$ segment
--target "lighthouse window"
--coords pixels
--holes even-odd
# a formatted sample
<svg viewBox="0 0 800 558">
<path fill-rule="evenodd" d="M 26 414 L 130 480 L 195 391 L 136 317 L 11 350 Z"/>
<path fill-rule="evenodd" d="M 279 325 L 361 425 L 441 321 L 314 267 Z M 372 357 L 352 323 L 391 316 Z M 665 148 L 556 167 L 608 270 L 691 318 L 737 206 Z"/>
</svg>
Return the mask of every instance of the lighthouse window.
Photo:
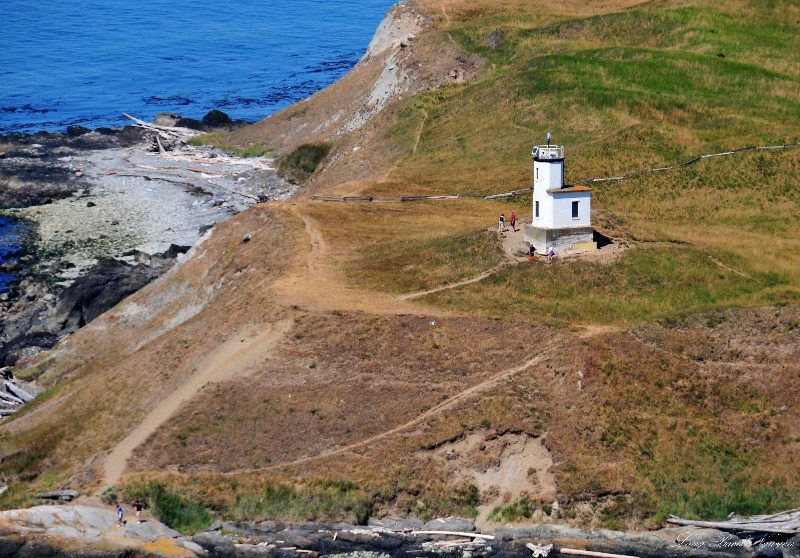
<svg viewBox="0 0 800 558">
<path fill-rule="evenodd" d="M 535 170 L 535 178 L 537 181 L 539 177 L 538 176 L 539 173 L 538 172 L 539 169 L 537 167 Z"/>
<path fill-rule="evenodd" d="M 539 218 L 539 201 L 535 201 L 535 217 L 538 218 Z"/>
<path fill-rule="evenodd" d="M 574 219 L 578 219 L 579 217 L 579 202 L 577 201 L 573 201 L 572 204 L 572 218 Z"/>
</svg>

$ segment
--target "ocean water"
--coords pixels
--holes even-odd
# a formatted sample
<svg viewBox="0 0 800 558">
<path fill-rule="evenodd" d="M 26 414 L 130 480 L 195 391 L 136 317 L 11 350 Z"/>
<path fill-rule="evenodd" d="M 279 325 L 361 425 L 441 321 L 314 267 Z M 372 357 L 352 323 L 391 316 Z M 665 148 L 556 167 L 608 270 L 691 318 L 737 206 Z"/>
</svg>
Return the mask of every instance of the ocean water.
<svg viewBox="0 0 800 558">
<path fill-rule="evenodd" d="M 49 131 L 63 133 L 68 125 L 76 124 L 91 128 L 130 124 L 122 112 L 150 121 L 161 111 L 177 112 L 185 117 L 199 119 L 212 109 L 222 110 L 234 119 L 257 121 L 313 93 L 338 79 L 358 61 L 394 0 L 340 0 L 334 3 L 317 0 L 75 0 L 5 0 L 0 11 L 0 133 Z M 0 266 L 17 251 L 25 229 L 0 215 Z M 0 293 L 6 291 L 14 275 L 0 272 Z"/>
<path fill-rule="evenodd" d="M 63 132 L 68 125 L 77 124 L 90 128 L 128 124 L 123 112 L 151 121 L 158 112 L 167 111 L 198 119 L 212 109 L 222 110 L 234 119 L 257 121 L 335 81 L 358 61 L 393 0 L 340 0 L 332 3 L 313 0 L 104 0 L 4 0 L 2 7 L 0 42 L 0 133 L 48 131 Z"/>
<path fill-rule="evenodd" d="M 23 229 L 21 224 L 10 220 L 0 215 L 0 265 L 16 257 L 20 244 L 22 241 Z M 15 278 L 13 274 L 0 270 L 0 293 L 4 293 Z"/>
</svg>

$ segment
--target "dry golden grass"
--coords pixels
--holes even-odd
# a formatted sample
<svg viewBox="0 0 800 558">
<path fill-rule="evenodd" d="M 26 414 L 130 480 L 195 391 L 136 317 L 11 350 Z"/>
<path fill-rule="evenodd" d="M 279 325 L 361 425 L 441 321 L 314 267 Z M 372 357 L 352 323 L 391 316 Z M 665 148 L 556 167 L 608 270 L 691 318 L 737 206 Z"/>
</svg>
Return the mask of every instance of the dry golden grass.
<svg viewBox="0 0 800 558">
<path fill-rule="evenodd" d="M 186 438 L 169 435 L 192 423 L 192 412 L 183 413 L 171 428 L 160 431 L 149 451 L 172 456 L 162 464 L 196 471 L 169 475 L 169 483 L 226 515 L 236 512 L 236 495 L 259 495 L 267 484 L 313 485 L 316 482 L 346 479 L 373 496 L 380 510 L 428 516 L 454 509 L 459 504 L 454 490 L 470 476 L 453 478 L 425 450 L 474 430 L 545 435 L 545 445 L 553 454 L 562 517 L 585 525 L 631 527 L 664 519 L 666 512 L 708 517 L 724 517 L 731 510 L 758 512 L 771 506 L 790 506 L 798 488 L 791 465 L 799 456 L 798 393 L 791 380 L 798 374 L 800 315 L 796 309 L 716 312 L 666 327 L 650 326 L 622 333 L 583 338 L 535 328 L 535 337 L 527 337 L 525 348 L 543 347 L 555 335 L 563 339 L 544 361 L 509 377 L 445 412 L 347 453 L 325 456 L 327 451 L 414 416 L 413 405 L 426 404 L 395 399 L 399 404 L 365 410 L 361 392 L 375 389 L 398 394 L 399 376 L 417 369 L 423 375 L 403 377 L 436 393 L 451 393 L 472 381 L 468 374 L 442 391 L 440 358 L 425 359 L 434 371 L 410 362 L 403 370 L 386 370 L 383 363 L 398 361 L 383 355 L 381 367 L 369 366 L 376 339 L 392 339 L 398 321 L 372 320 L 370 332 L 361 321 L 349 329 L 362 329 L 361 340 L 341 333 L 327 336 L 333 340 L 344 339 L 334 347 L 303 346 L 303 362 L 318 362 L 317 368 L 287 374 L 298 380 L 269 392 L 270 404 L 246 398 L 247 405 L 232 405 L 234 414 L 250 408 L 250 413 L 240 426 L 228 424 L 228 434 L 238 429 L 256 430 L 246 441 L 262 441 L 249 445 L 232 436 L 219 440 L 208 420 Z M 228 455 L 235 464 L 259 461 L 266 470 L 220 474 L 229 467 L 221 457 Z M 218 462 L 201 464 L 191 460 L 190 451 L 212 455 L 203 438 L 210 435 Z M 443 324 L 451 336 L 473 339 L 465 320 Z M 204 409 L 242 397 L 242 390 L 223 390 Z M 368 355 L 364 362 L 352 358 L 351 370 L 340 370 L 348 356 L 342 353 L 352 347 Z M 361 374 L 359 390 L 341 391 L 338 382 Z M 270 467 L 295 457 L 317 454 L 319 458 L 283 467 Z M 592 516 L 578 511 L 586 501 L 605 511 Z M 492 329 L 498 333 L 520 328 L 518 322 L 498 323 Z M 510 353 L 500 359 L 492 355 L 495 369 L 513 361 Z M 157 472 L 141 472 L 133 478 L 165 479 Z M 266 462 L 267 449 L 290 452 Z M 356 320 L 358 316 L 329 317 L 330 328 L 337 320 Z M 294 448 L 291 442 L 301 436 L 310 443 Z M 345 434 L 343 425 L 361 430 L 358 435 Z M 416 332 L 425 331 L 427 323 L 409 325 Z M 187 448 L 175 448 L 174 439 L 186 440 Z M 601 496 L 618 491 L 623 497 Z M 376 335 L 375 327 L 390 328 Z M 476 463 L 489 457 L 476 454 Z"/>
<path fill-rule="evenodd" d="M 281 150 L 313 140 L 333 143 L 332 162 L 312 179 L 297 199 L 279 206 L 254 208 L 222 225 L 186 264 L 105 315 L 38 363 L 41 382 L 54 391 L 0 430 L 0 472 L 28 492 L 64 485 L 98 487 L 103 455 L 228 339 L 252 326 L 292 319 L 291 331 L 251 375 L 210 386 L 177 412 L 136 453 L 132 478 L 163 480 L 226 516 L 239 517 L 238 497 L 258 498 L 273 482 L 311 489 L 339 479 L 353 482 L 383 511 L 429 515 L 469 512 L 468 478 L 453 479 L 425 453 L 435 445 L 481 429 L 543 436 L 555 462 L 558 492 L 569 521 L 615 527 L 661 521 L 667 512 L 713 517 L 796 506 L 797 478 L 788 474 L 798 459 L 798 393 L 800 245 L 796 238 L 800 150 L 744 154 L 620 183 L 594 185 L 594 204 L 604 230 L 635 245 L 612 263 L 579 261 L 509 267 L 480 283 L 428 297 L 422 303 L 398 302 L 396 293 L 439 286 L 492 267 L 502 256 L 495 238 L 483 234 L 501 212 L 530 216 L 529 200 L 335 204 L 308 200 L 309 192 L 382 195 L 502 192 L 530 185 L 529 149 L 551 129 L 567 148 L 567 181 L 677 163 L 702 153 L 800 138 L 800 68 L 788 1 L 760 10 L 754 1 L 565 2 L 550 6 L 532 2 L 418 2 L 439 24 L 419 38 L 414 54 L 431 91 L 398 99 L 359 133 L 337 138 L 329 118 L 339 109 L 348 110 L 370 87 L 381 67 L 365 67 L 336 86 L 234 137 L 242 145 L 264 143 Z M 442 85 L 457 63 L 471 71 L 467 83 Z M 606 509 L 590 517 L 573 514 L 583 499 Z M 583 335 L 579 324 L 637 326 L 625 331 L 592 327 Z M 492 50 L 485 40 L 497 28 L 503 41 Z M 480 250 L 462 250 L 466 238 L 475 238 Z"/>
<path fill-rule="evenodd" d="M 507 323 L 463 318 L 381 317 L 341 312 L 337 315 L 299 314 L 286 342 L 254 374 L 205 390 L 190 408 L 186 408 L 138 452 L 133 469 L 208 470 L 225 471 L 257 469 L 322 453 L 376 435 L 413 419 L 420 413 L 469 386 L 481 382 L 500 369 L 511 367 L 547 337 L 545 328 L 525 329 Z M 375 405 L 377 401 L 393 403 Z"/>
</svg>

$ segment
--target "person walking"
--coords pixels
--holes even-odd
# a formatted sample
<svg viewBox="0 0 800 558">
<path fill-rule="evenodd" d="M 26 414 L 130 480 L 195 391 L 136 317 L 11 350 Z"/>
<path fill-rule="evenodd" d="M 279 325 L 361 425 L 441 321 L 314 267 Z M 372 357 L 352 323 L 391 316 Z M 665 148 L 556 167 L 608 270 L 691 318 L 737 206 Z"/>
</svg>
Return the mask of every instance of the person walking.
<svg viewBox="0 0 800 558">
<path fill-rule="evenodd" d="M 503 213 L 501 213 L 499 219 L 498 228 L 498 232 L 503 232 L 505 229 L 505 218 Z"/>
<path fill-rule="evenodd" d="M 136 498 L 133 503 L 133 507 L 135 511 L 137 517 L 138 523 L 142 523 L 143 522 L 141 518 L 142 511 L 143 505 L 140 499 Z"/>
<path fill-rule="evenodd" d="M 124 513 L 121 502 L 117 502 L 117 522 L 118 526 L 124 526 L 125 524 L 124 517 Z"/>
<path fill-rule="evenodd" d="M 516 216 L 514 211 L 512 211 L 510 217 L 510 221 L 511 227 L 513 232 L 516 232 Z"/>
</svg>

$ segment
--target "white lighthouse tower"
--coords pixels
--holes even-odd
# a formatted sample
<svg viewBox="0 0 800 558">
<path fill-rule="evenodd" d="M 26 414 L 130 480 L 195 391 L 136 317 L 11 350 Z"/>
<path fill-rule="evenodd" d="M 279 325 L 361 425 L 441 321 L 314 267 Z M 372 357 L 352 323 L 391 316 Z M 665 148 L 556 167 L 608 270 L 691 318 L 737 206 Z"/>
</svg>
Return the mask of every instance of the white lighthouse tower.
<svg viewBox="0 0 800 558">
<path fill-rule="evenodd" d="M 556 253 L 568 250 L 579 251 L 596 250 L 596 244 L 593 240 L 593 230 L 591 224 L 591 190 L 584 186 L 564 187 L 564 146 L 551 145 L 551 133 L 547 132 L 547 145 L 536 145 L 532 151 L 534 165 L 533 188 L 533 216 L 531 224 L 524 227 L 524 240 L 534 246 L 540 253 L 546 253 L 551 247 Z"/>
</svg>

